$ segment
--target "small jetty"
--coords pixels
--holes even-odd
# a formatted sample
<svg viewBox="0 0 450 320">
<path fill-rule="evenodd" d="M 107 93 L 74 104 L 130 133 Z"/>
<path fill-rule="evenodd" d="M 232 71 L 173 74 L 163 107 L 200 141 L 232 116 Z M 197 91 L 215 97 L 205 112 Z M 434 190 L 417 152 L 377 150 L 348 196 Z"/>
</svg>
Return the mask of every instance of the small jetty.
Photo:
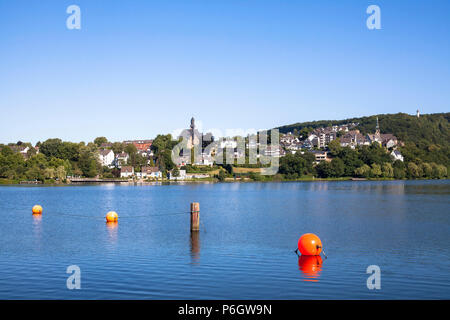
<svg viewBox="0 0 450 320">
<path fill-rule="evenodd" d="M 108 179 L 90 178 L 71 178 L 71 179 L 67 181 L 71 183 L 126 183 L 130 182 L 128 180 L 118 179 Z"/>
<path fill-rule="evenodd" d="M 42 184 L 42 181 L 34 180 L 30 181 L 20 181 L 19 184 Z"/>
</svg>

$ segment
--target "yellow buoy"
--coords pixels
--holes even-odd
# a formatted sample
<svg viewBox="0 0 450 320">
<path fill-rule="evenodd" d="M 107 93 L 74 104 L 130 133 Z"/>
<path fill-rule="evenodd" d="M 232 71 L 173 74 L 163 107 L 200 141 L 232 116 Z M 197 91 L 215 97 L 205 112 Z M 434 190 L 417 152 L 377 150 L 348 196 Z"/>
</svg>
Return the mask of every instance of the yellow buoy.
<svg viewBox="0 0 450 320">
<path fill-rule="evenodd" d="M 118 214 L 116 212 L 112 211 L 111 211 L 106 214 L 106 221 L 109 222 L 117 222 L 118 220 Z"/>
<path fill-rule="evenodd" d="M 34 207 L 33 205 L 32 212 L 34 214 L 42 214 L 43 210 L 41 206 L 39 205 L 35 205 Z"/>
</svg>

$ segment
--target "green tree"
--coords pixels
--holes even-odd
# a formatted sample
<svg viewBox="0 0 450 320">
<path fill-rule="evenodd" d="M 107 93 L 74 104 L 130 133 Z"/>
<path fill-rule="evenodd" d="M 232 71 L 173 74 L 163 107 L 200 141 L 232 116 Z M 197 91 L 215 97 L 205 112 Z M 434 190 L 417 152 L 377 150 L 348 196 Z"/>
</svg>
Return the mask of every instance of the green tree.
<svg viewBox="0 0 450 320">
<path fill-rule="evenodd" d="M 108 141 L 109 140 L 105 137 L 98 137 L 94 139 L 94 143 L 99 147 L 104 143 L 107 143 Z"/>
<path fill-rule="evenodd" d="M 345 169 L 344 175 L 347 176 L 353 176 L 354 173 L 357 168 L 361 167 L 364 163 L 359 157 L 359 156 L 358 152 L 354 150 L 349 147 L 345 147 L 340 150 L 340 151 L 338 155 L 339 159 L 340 157 L 344 163 L 344 171 Z"/>
<path fill-rule="evenodd" d="M 384 162 L 382 166 L 382 176 L 386 178 L 390 178 L 394 177 L 394 169 L 391 163 L 387 162 Z"/>
<path fill-rule="evenodd" d="M 40 147 L 40 152 L 46 156 L 49 157 L 60 157 L 60 148 L 62 144 L 62 140 L 57 138 L 53 138 L 55 139 L 49 139 L 43 142 Z"/>
<path fill-rule="evenodd" d="M 128 164 L 134 167 L 136 167 L 137 163 L 137 149 L 135 145 L 133 144 L 127 144 L 125 148 L 125 152 L 129 155 Z"/>
<path fill-rule="evenodd" d="M 420 170 L 422 173 L 423 177 L 430 178 L 434 177 L 433 176 L 433 170 L 432 166 L 428 163 L 421 163 L 420 166 Z"/>
<path fill-rule="evenodd" d="M 433 164 L 432 166 L 433 168 L 433 177 L 439 179 L 447 177 L 448 174 L 447 169 L 444 165 Z"/>
<path fill-rule="evenodd" d="M 370 170 L 370 174 L 371 176 L 376 178 L 381 176 L 382 174 L 381 166 L 375 163 L 373 163 Z"/>
<path fill-rule="evenodd" d="M 225 180 L 226 176 L 226 174 L 224 170 L 220 170 L 217 176 L 218 180 L 222 182 Z"/>
<path fill-rule="evenodd" d="M 418 166 L 414 163 L 413 162 L 409 162 L 407 165 L 407 172 L 409 177 L 412 178 L 417 178 L 421 177 L 422 173 L 419 166 Z"/>
<path fill-rule="evenodd" d="M 99 163 L 98 165 L 97 159 L 94 153 L 90 148 L 86 146 L 81 149 L 80 154 L 78 165 L 78 166 L 82 173 L 85 177 L 95 177 L 98 173 L 98 169 Z"/>
<path fill-rule="evenodd" d="M 334 177 L 340 177 L 344 175 L 345 169 L 345 165 L 342 159 L 338 158 L 333 158 L 330 164 L 331 170 L 331 176 Z"/>
<path fill-rule="evenodd" d="M 125 148 L 124 144 L 120 142 L 114 142 L 112 145 L 111 149 L 113 150 L 114 154 L 119 154 L 123 152 Z"/>
<path fill-rule="evenodd" d="M 172 170 L 172 174 L 174 177 L 178 177 L 180 176 L 180 172 L 178 168 L 178 167 L 175 166 Z"/>
<path fill-rule="evenodd" d="M 172 160 L 172 150 L 179 141 L 172 141 L 172 137 L 169 133 L 168 135 L 158 135 L 153 141 L 151 148 L 153 150 L 155 157 L 157 166 L 164 172 L 172 170 L 175 166 Z"/>
<path fill-rule="evenodd" d="M 298 153 L 295 154 L 288 154 L 280 159 L 279 173 L 283 174 L 288 179 L 296 179 L 301 177 L 305 173 L 307 165 L 307 161 Z"/>
<path fill-rule="evenodd" d="M 339 155 L 342 149 L 341 145 L 340 144 L 340 140 L 338 139 L 336 139 L 332 141 L 328 144 L 329 153 L 330 151 L 331 156 L 336 157 Z"/>
<path fill-rule="evenodd" d="M 365 164 L 360 167 L 356 169 L 355 170 L 355 174 L 356 176 L 368 178 L 370 176 L 371 168 L 366 164 Z"/>
<path fill-rule="evenodd" d="M 332 176 L 333 174 L 333 169 L 330 162 L 325 161 L 321 161 L 316 167 L 315 166 L 318 177 L 323 178 L 327 178 Z"/>
</svg>

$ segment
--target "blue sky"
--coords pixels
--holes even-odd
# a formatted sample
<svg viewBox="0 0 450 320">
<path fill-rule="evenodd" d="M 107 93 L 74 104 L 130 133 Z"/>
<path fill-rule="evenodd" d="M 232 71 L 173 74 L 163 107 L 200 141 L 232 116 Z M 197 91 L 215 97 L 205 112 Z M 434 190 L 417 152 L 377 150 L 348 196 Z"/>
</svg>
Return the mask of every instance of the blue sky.
<svg viewBox="0 0 450 320">
<path fill-rule="evenodd" d="M 0 0 L 0 143 L 23 141 L 35 142 L 54 137 L 72 141 L 91 141 L 98 136 L 106 136 L 112 141 L 137 138 L 152 138 L 159 133 L 168 133 L 187 126 L 192 115 L 201 122 L 204 129 L 261 129 L 303 121 L 344 118 L 382 113 L 413 112 L 419 107 L 422 113 L 448 112 L 450 99 L 450 1 L 317 1 L 247 0 L 83 1 L 44 1 Z M 66 9 L 71 3 L 81 7 L 81 30 L 67 30 L 66 25 Z M 366 9 L 371 3 L 381 7 L 381 30 L 368 30 L 366 26 Z"/>
</svg>

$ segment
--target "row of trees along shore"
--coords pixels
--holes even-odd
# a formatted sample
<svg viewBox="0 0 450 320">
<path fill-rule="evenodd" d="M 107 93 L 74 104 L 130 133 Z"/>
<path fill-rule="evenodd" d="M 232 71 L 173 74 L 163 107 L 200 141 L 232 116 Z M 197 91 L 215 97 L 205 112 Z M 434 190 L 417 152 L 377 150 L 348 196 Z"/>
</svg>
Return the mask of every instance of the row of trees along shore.
<svg viewBox="0 0 450 320">
<path fill-rule="evenodd" d="M 320 178 L 333 178 L 350 177 L 371 178 L 420 179 L 418 178 L 438 179 L 447 177 L 447 167 L 441 164 L 424 162 L 419 159 L 415 161 L 403 162 L 399 160 L 393 161 L 388 150 L 375 143 L 369 146 L 363 146 L 352 149 L 349 147 L 341 147 L 338 139 L 329 143 L 329 154 L 332 156 L 331 161 L 323 161 L 313 167 L 314 156 L 310 153 L 301 154 L 299 153 L 287 155 L 280 160 L 280 167 L 279 172 L 287 179 L 296 179 L 306 176 L 314 176 Z"/>
<path fill-rule="evenodd" d="M 404 161 L 393 161 L 388 150 L 376 143 L 370 146 L 363 146 L 352 149 L 348 147 L 341 147 L 337 140 L 330 143 L 328 147 L 331 161 L 324 161 L 316 165 L 314 156 L 311 152 L 288 154 L 280 159 L 279 173 L 274 176 L 262 176 L 253 171 L 235 173 L 233 169 L 239 167 L 257 168 L 263 165 L 225 165 L 218 167 L 220 171 L 215 177 L 222 181 L 227 177 L 247 177 L 254 180 L 292 180 L 310 178 L 329 178 L 336 179 L 348 177 L 383 179 L 438 179 L 447 178 L 450 167 L 450 113 L 423 115 L 419 118 L 404 114 L 378 115 L 382 133 L 393 133 L 404 145 L 398 148 L 404 157 Z M 67 176 L 97 177 L 111 178 L 120 176 L 120 169 L 102 167 L 98 160 L 98 152 L 102 144 L 109 141 L 104 137 L 100 137 L 89 143 L 82 142 L 78 143 L 62 141 L 61 139 L 49 139 L 36 145 L 39 149 L 39 153 L 28 143 L 19 142 L 7 145 L 0 145 L 0 183 L 12 183 L 24 180 L 35 180 L 52 183 L 56 181 L 64 182 Z M 116 153 L 127 152 L 129 156 L 127 165 L 131 165 L 137 171 L 149 161 L 151 166 L 158 166 L 164 174 L 176 167 L 171 159 L 171 150 L 178 143 L 169 135 L 159 135 L 153 141 L 152 148 L 154 156 L 149 159 L 140 155 L 133 144 L 112 143 L 110 148 Z M 335 121 L 321 121 L 295 124 L 279 128 L 281 132 L 291 131 L 298 134 L 319 127 L 353 122 L 358 123 L 357 127 L 363 134 L 371 132 L 376 125 L 376 116 Z M 205 172 L 210 171 L 193 166 L 187 166 L 188 172 Z M 16 151 L 18 147 L 30 147 L 26 157 Z"/>
<path fill-rule="evenodd" d="M 65 181 L 67 176 L 75 176 L 91 178 L 96 177 L 111 178 L 120 177 L 120 168 L 114 168 L 102 167 L 98 159 L 98 153 L 102 144 L 109 141 L 104 137 L 98 137 L 92 142 L 87 143 L 83 142 L 78 143 L 63 141 L 57 138 L 47 140 L 36 144 L 39 149 L 39 154 L 30 143 L 19 142 L 7 145 L 0 144 L 0 178 L 3 183 L 16 182 L 24 180 L 34 180 L 51 183 Z M 135 145 L 118 142 L 112 143 L 110 148 L 116 154 L 126 152 L 129 156 L 127 163 L 121 164 L 133 166 L 138 172 L 142 166 L 157 166 L 165 173 L 171 170 L 175 167 L 171 159 L 171 150 L 177 142 L 172 140 L 171 135 L 158 135 L 153 142 L 152 148 L 155 156 L 149 159 L 139 154 Z M 20 148 L 30 147 L 25 157 L 16 150 Z"/>
</svg>

